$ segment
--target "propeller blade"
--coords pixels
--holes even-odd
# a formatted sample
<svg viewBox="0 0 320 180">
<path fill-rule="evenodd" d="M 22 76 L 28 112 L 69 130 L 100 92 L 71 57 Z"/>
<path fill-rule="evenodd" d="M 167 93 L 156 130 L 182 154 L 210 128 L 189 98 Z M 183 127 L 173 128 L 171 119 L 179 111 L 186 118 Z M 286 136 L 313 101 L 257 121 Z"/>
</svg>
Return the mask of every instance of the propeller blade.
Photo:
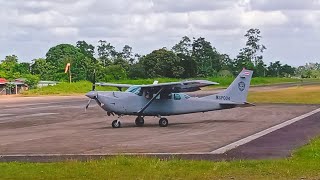
<svg viewBox="0 0 320 180">
<path fill-rule="evenodd" d="M 102 103 L 99 101 L 98 96 L 98 92 L 94 98 L 99 106 L 102 107 Z"/>
<path fill-rule="evenodd" d="M 87 110 L 90 104 L 92 99 L 89 99 L 89 100 L 86 106 L 85 107 L 85 112 Z"/>
</svg>

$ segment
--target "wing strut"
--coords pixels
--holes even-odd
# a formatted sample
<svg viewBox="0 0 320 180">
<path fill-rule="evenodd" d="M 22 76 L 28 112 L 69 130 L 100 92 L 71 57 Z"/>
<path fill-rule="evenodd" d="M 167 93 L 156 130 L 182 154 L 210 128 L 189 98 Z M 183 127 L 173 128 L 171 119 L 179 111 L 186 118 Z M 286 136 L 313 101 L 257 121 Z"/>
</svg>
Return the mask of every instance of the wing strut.
<svg viewBox="0 0 320 180">
<path fill-rule="evenodd" d="M 159 95 L 164 89 L 164 87 L 163 87 L 155 94 L 157 95 L 153 96 L 151 100 L 139 111 L 138 110 L 138 115 L 140 115 L 144 112 L 147 107 L 148 109 L 148 107 Z"/>
</svg>

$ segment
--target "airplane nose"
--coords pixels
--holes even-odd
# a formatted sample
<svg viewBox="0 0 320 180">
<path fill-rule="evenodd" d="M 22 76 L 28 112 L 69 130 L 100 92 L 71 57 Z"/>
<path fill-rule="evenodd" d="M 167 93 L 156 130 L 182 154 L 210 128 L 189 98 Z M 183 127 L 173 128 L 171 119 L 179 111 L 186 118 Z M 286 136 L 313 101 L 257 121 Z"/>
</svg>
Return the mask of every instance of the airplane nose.
<svg viewBox="0 0 320 180">
<path fill-rule="evenodd" d="M 98 94 L 94 91 L 92 91 L 88 92 L 85 96 L 87 96 L 89 98 L 94 99 L 94 97 Z"/>
</svg>

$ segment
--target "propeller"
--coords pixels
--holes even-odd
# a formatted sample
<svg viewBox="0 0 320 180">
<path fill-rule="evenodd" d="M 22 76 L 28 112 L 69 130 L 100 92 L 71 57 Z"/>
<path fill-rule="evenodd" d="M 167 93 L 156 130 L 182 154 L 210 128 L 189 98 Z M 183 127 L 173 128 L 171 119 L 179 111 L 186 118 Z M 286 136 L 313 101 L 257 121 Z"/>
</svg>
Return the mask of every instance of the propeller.
<svg viewBox="0 0 320 180">
<path fill-rule="evenodd" d="M 95 82 L 96 84 L 96 72 L 94 68 L 93 77 L 92 91 L 89 92 L 85 95 L 89 98 L 90 98 L 86 106 L 85 107 L 85 111 L 87 110 L 92 100 L 93 98 L 101 108 L 102 104 L 99 100 L 98 98 L 98 94 L 95 90 L 96 86 Z"/>
</svg>

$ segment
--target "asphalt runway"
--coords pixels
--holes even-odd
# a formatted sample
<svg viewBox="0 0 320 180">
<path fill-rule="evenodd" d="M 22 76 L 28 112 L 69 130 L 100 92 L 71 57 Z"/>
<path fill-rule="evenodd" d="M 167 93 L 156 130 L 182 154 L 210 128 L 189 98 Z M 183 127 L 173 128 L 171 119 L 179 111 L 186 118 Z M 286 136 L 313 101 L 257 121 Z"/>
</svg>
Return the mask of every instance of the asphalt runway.
<svg viewBox="0 0 320 180">
<path fill-rule="evenodd" d="M 279 105 L 271 104 L 259 105 L 252 107 L 230 109 L 226 110 L 175 116 L 168 116 L 169 126 L 164 128 L 158 126 L 158 118 L 145 117 L 145 127 L 136 127 L 134 123 L 135 117 L 125 116 L 121 118 L 122 128 L 118 129 L 113 129 L 110 122 L 117 117 L 109 116 L 93 102 L 86 113 L 83 109 L 88 100 L 80 95 L 73 97 L 41 97 L 0 99 L 0 153 L 4 158 L 0 158 L 3 161 L 16 157 L 22 158 L 26 155 L 35 156 L 70 155 L 74 156 L 81 155 L 100 155 L 124 153 L 139 153 L 171 155 L 176 154 L 192 155 L 209 154 L 222 147 L 268 128 L 319 108 L 317 105 Z M 246 147 L 260 139 L 258 139 L 229 152 L 246 153 L 241 157 L 247 157 L 249 152 L 255 152 L 255 146 Z M 304 140 L 293 145 L 284 147 L 287 154 L 298 145 L 312 137 L 307 136 Z M 261 157 L 270 151 L 283 151 L 275 148 L 267 149 Z M 319 133 L 320 127 L 313 130 L 313 134 Z M 299 139 L 297 134 L 291 133 L 294 139 Z M 256 146 L 265 147 L 263 143 Z M 222 156 L 211 156 L 207 159 Z M 278 137 L 273 137 L 275 143 Z M 297 122 L 303 124 L 304 120 Z M 270 135 L 280 132 L 276 131 Z M 282 140 L 281 144 L 287 142 Z"/>
</svg>

